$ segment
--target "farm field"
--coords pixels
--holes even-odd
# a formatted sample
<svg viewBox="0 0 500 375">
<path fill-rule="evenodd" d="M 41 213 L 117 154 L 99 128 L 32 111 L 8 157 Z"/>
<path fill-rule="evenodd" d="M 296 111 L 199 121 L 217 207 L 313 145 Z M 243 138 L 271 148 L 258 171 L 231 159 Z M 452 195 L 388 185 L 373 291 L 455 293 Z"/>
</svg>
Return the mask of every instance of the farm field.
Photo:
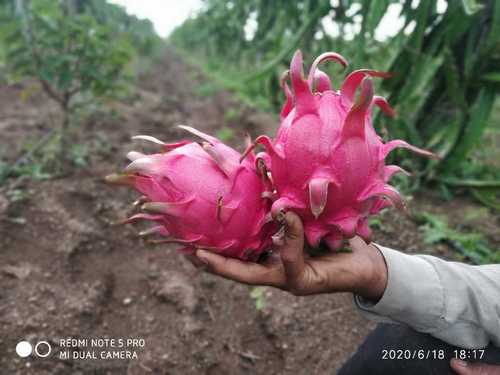
<svg viewBox="0 0 500 375">
<path fill-rule="evenodd" d="M 202 73 L 188 64 L 171 47 L 159 62 L 140 78 L 128 99 L 109 103 L 116 115 L 94 113 L 70 135 L 71 142 L 88 145 L 85 165 L 54 179 L 10 179 L 0 189 L 0 349 L 0 373 L 45 375 L 70 374 L 332 374 L 354 351 L 374 325 L 357 313 L 349 294 L 296 297 L 274 289 L 255 289 L 230 282 L 197 270 L 169 245 L 152 247 L 137 237 L 140 226 L 115 227 L 111 224 L 132 212 L 131 202 L 138 196 L 126 189 L 117 189 L 104 184 L 103 177 L 125 165 L 125 152 L 142 147 L 129 139 L 135 134 L 150 134 L 164 141 L 174 141 L 186 135 L 174 125 L 185 124 L 220 137 L 241 152 L 245 133 L 273 135 L 278 125 L 277 117 L 240 104 L 230 92 L 219 89 L 212 95 L 200 95 L 200 87 L 207 82 Z M 0 86 L 0 127 L 2 147 L 13 163 L 28 139 L 36 140 L 44 136 L 59 113 L 52 102 L 39 91 L 25 99 L 22 94 L 29 85 L 29 81 L 22 84 Z M 408 201 L 410 210 L 430 213 L 446 218 L 450 227 L 482 232 L 492 248 L 500 248 L 499 217 L 470 198 L 458 196 L 448 203 L 435 192 L 423 189 Z M 456 250 L 445 242 L 430 245 L 421 226 L 410 217 L 389 209 L 374 226 L 375 242 L 411 253 L 431 253 L 449 259 L 458 259 Z M 145 339 L 145 346 L 137 349 L 138 359 L 92 360 L 58 360 L 60 338 L 104 337 Z M 34 341 L 47 340 L 55 352 L 49 358 L 18 358 L 14 347 L 21 337 Z M 257 308 L 256 297 L 265 303 Z"/>
</svg>

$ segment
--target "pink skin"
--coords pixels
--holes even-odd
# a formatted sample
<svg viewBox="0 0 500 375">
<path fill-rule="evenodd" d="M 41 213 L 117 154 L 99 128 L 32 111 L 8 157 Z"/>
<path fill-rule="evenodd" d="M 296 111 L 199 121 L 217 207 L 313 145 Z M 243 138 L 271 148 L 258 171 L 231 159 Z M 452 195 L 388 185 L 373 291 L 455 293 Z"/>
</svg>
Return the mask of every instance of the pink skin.
<svg viewBox="0 0 500 375">
<path fill-rule="evenodd" d="M 148 214 L 135 215 L 126 221 L 145 220 L 156 223 L 151 230 L 141 233 L 145 235 L 155 234 L 164 238 L 155 242 L 170 242 L 182 244 L 184 252 L 192 253 L 198 248 L 207 249 L 228 257 L 238 258 L 244 260 L 257 260 L 260 254 L 271 246 L 271 234 L 276 230 L 269 214 L 271 200 L 262 196 L 264 191 L 269 191 L 269 181 L 257 172 L 253 152 L 240 164 L 240 154 L 215 138 L 188 127 L 183 128 L 204 139 L 204 143 L 184 142 L 168 145 L 149 137 L 137 137 L 160 144 L 166 152 L 150 155 L 131 152 L 128 156 L 132 161 L 125 170 L 125 174 L 118 177 L 111 177 L 112 182 L 120 182 L 130 185 L 146 196 L 146 202 L 141 206 Z"/>
<path fill-rule="evenodd" d="M 283 75 L 281 83 L 287 98 L 281 113 L 281 125 L 274 141 L 262 136 L 255 140 L 266 148 L 266 153 L 259 155 L 271 172 L 278 199 L 274 201 L 272 208 L 273 216 L 282 211 L 291 210 L 299 214 L 304 223 L 306 237 L 311 246 L 316 246 L 323 238 L 332 249 L 340 248 L 343 238 L 351 238 L 357 234 L 367 240 L 371 237 L 366 218 L 391 204 L 401 208 L 405 207 L 398 192 L 387 183 L 392 175 L 403 170 L 396 166 L 385 166 L 384 159 L 391 150 L 397 147 L 403 147 L 426 156 L 435 157 L 432 153 L 417 148 L 399 140 L 384 144 L 373 128 L 371 117 L 371 111 L 374 105 L 379 106 L 383 112 L 390 115 L 395 113 L 385 99 L 374 95 L 371 77 L 388 77 L 388 73 L 366 70 L 354 71 L 346 78 L 339 91 L 332 90 L 328 75 L 316 68 L 321 61 L 334 60 L 346 67 L 347 63 L 342 56 L 334 53 L 326 53 L 317 58 L 310 70 L 307 79 L 303 77 L 301 52 L 297 51 L 292 59 L 290 70 Z M 286 82 L 288 77 L 291 82 L 291 90 Z M 357 100 L 355 93 L 360 90 Z"/>
</svg>

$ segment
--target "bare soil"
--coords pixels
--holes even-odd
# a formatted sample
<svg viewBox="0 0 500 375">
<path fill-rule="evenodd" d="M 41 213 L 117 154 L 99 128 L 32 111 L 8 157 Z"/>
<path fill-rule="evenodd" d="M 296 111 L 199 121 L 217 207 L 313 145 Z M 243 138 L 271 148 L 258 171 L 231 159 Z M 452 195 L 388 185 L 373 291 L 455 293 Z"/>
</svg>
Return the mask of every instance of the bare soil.
<svg viewBox="0 0 500 375">
<path fill-rule="evenodd" d="M 179 139 L 184 136 L 174 125 L 184 123 L 213 134 L 230 127 L 234 134 L 229 142 L 241 149 L 244 134 L 274 133 L 277 123 L 275 118 L 239 104 L 230 93 L 220 90 L 211 96 L 200 96 L 197 90 L 203 79 L 196 69 L 187 66 L 172 52 L 168 52 L 163 60 L 149 73 L 140 79 L 133 93 L 134 100 L 109 103 L 119 116 L 92 115 L 73 134 L 74 142 L 88 144 L 91 150 L 87 167 L 73 169 L 65 176 L 43 181 L 26 179 L 10 180 L 0 191 L 0 374 L 131 374 L 333 374 L 353 352 L 374 325 L 358 314 L 353 305 L 352 296 L 347 294 L 295 297 L 274 289 L 265 289 L 265 309 L 257 310 L 249 287 L 236 284 L 196 270 L 170 246 L 150 247 L 137 238 L 138 227 L 113 227 L 111 223 L 126 216 L 136 195 L 128 190 L 109 187 L 103 183 L 103 177 L 125 166 L 125 152 L 138 147 L 129 140 L 135 134 L 149 134 L 166 141 Z M 0 150 L 11 163 L 20 154 L 25 143 L 36 141 L 58 121 L 57 109 L 40 92 L 22 101 L 28 85 L 0 87 Z M 138 359 L 59 359 L 60 340 L 67 338 L 102 338 L 145 339 L 144 347 L 136 349 Z M 392 210 L 383 215 L 381 228 L 375 236 L 379 243 L 409 252 L 437 253 L 450 259 L 453 255 L 445 245 L 432 248 L 424 244 L 418 226 L 407 217 Z M 479 210 L 475 204 L 465 199 L 447 203 L 427 192 L 413 200 L 410 205 L 436 211 L 456 221 L 465 210 Z M 19 358 L 14 349 L 21 339 L 35 343 L 44 339 L 52 345 L 52 354 L 46 358 Z M 498 246 L 498 218 L 483 209 L 468 225 L 480 227 L 489 225 L 490 240 Z M 237 116 L 226 116 L 230 108 L 236 109 Z M 90 349 L 81 347 L 81 354 Z"/>
</svg>

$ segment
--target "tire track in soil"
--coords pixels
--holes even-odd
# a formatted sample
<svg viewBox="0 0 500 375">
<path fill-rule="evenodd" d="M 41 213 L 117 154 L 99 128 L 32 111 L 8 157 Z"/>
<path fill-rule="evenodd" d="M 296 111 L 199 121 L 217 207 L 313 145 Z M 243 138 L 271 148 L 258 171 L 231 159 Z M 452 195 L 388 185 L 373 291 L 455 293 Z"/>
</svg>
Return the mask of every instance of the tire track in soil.
<svg viewBox="0 0 500 375">
<path fill-rule="evenodd" d="M 91 144 L 98 137 L 105 142 L 106 149 L 93 148 L 88 166 L 61 178 L 45 181 L 24 181 L 21 187 L 30 194 L 27 199 L 8 204 L 0 214 L 0 373 L 17 374 L 265 374 L 331 374 L 355 349 L 363 337 L 374 326 L 355 312 L 349 295 L 294 297 L 280 291 L 267 289 L 265 310 L 257 311 L 249 294 L 251 288 L 198 272 L 170 247 L 150 248 L 136 237 L 139 227 L 130 226 L 115 228 L 109 224 L 130 212 L 135 193 L 104 186 L 102 177 L 125 165 L 124 153 L 138 146 L 130 141 L 130 135 L 149 134 L 166 141 L 177 139 L 184 135 L 173 126 L 182 122 L 211 133 L 229 124 L 224 112 L 233 107 L 239 107 L 239 116 L 228 126 L 239 126 L 231 143 L 241 149 L 244 132 L 273 134 L 276 122 L 274 118 L 238 104 L 229 93 L 222 91 L 204 99 L 194 94 L 201 77 L 180 61 L 172 51 L 168 51 L 163 61 L 139 81 L 134 102 L 112 104 L 120 115 L 117 119 L 95 115 L 73 134 L 76 141 Z M 45 359 L 19 359 L 14 352 L 15 345 L 22 337 L 33 341 L 46 339 L 52 342 L 56 353 L 58 338 L 101 337 L 145 338 L 146 343 L 137 360 L 58 360 L 55 355 Z M 50 116 L 44 114 L 38 121 L 13 114 L 14 108 L 21 112 L 30 105 L 32 118 L 41 114 L 34 109 L 44 107 L 44 97 L 12 107 L 16 96 L 0 94 L 2 112 L 8 107 L 11 114 L 9 123 L 0 121 L 0 128 L 5 130 L 5 143 L 18 150 L 23 139 L 49 126 Z M 0 197 L 7 195 L 3 188 Z"/>
</svg>

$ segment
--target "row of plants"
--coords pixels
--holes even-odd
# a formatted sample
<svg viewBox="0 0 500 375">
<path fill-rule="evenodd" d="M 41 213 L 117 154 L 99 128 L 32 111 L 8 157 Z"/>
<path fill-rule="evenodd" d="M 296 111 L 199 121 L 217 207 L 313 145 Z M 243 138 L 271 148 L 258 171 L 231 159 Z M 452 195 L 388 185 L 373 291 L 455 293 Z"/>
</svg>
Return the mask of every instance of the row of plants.
<svg viewBox="0 0 500 375">
<path fill-rule="evenodd" d="M 491 135 L 490 129 L 498 128 L 498 119 L 491 117 L 500 85 L 500 2 L 492 0 L 477 1 L 399 0 L 319 0 L 277 1 L 253 0 L 208 0 L 202 10 L 174 31 L 169 40 L 189 59 L 203 62 L 203 68 L 225 86 L 244 96 L 261 107 L 274 110 L 282 104 L 278 78 L 296 49 L 300 48 L 308 58 L 325 51 L 337 51 L 350 58 L 350 70 L 367 67 L 392 73 L 392 77 L 379 83 L 378 90 L 385 94 L 399 116 L 393 119 L 382 116 L 376 117 L 376 127 L 388 138 L 403 138 L 419 146 L 430 149 L 441 156 L 440 160 L 423 161 L 396 154 L 404 166 L 414 172 L 417 178 L 411 180 L 410 190 L 430 185 L 439 187 L 445 197 L 464 189 L 489 206 L 499 209 L 500 173 L 497 163 L 489 163 L 477 156 L 478 145 Z M 337 67 L 331 67 L 330 73 L 340 73 Z"/>
</svg>

